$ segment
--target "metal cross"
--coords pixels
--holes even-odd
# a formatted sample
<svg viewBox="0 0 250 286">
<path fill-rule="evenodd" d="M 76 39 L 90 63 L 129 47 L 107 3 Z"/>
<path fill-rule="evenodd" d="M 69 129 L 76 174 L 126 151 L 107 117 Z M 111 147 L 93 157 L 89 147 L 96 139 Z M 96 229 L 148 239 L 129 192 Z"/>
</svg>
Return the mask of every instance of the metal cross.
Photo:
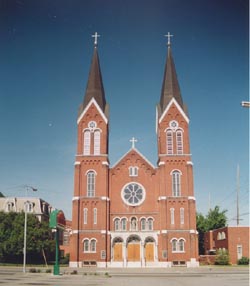
<svg viewBox="0 0 250 286">
<path fill-rule="evenodd" d="M 170 42 L 171 38 L 172 37 L 174 36 L 170 34 L 170 33 L 169 31 L 167 35 L 163 35 L 168 38 L 168 42 L 167 45 L 170 46 L 171 44 L 171 40 Z"/>
<path fill-rule="evenodd" d="M 129 141 L 132 142 L 132 148 L 135 148 L 135 144 L 137 141 L 133 136 L 132 139 Z"/>
<path fill-rule="evenodd" d="M 97 34 L 99 33 L 95 32 L 95 34 L 91 36 L 95 38 L 94 45 L 97 46 L 97 41 L 98 37 L 99 37 L 101 36 Z"/>
</svg>

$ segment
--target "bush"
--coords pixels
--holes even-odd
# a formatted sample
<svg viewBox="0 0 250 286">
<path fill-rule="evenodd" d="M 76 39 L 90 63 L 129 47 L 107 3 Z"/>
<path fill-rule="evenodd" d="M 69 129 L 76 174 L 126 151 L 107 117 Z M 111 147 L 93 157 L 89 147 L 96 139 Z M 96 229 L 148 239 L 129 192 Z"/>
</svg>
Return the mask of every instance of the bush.
<svg viewBox="0 0 250 286">
<path fill-rule="evenodd" d="M 245 257 L 243 257 L 237 261 L 237 264 L 240 265 L 249 265 L 249 258 Z"/>
<path fill-rule="evenodd" d="M 215 261 L 215 265 L 229 265 L 230 263 L 229 259 L 230 261 L 229 255 L 227 250 L 218 250 L 216 256 Z"/>
</svg>

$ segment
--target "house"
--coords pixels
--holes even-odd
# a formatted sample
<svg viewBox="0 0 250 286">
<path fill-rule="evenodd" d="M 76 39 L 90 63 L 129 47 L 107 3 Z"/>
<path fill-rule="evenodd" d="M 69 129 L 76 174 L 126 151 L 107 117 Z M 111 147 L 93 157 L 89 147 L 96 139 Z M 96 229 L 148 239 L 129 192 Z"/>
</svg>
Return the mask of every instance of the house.
<svg viewBox="0 0 250 286">
<path fill-rule="evenodd" d="M 249 240 L 250 228 L 247 226 L 239 226 L 231 227 L 233 226 L 229 226 L 209 231 L 205 233 L 204 238 L 204 242 L 205 254 L 209 255 L 210 254 L 215 254 L 219 250 L 227 250 L 229 255 L 231 264 L 237 264 L 237 261 L 243 257 L 249 257 Z"/>
<path fill-rule="evenodd" d="M 43 200 L 39 198 L 31 197 L 0 197 L 0 211 L 7 212 L 20 212 L 25 211 L 25 203 L 27 203 L 27 213 L 34 214 L 39 220 L 40 221 L 49 221 L 49 216 L 52 210 L 52 208 L 50 204 Z"/>
</svg>

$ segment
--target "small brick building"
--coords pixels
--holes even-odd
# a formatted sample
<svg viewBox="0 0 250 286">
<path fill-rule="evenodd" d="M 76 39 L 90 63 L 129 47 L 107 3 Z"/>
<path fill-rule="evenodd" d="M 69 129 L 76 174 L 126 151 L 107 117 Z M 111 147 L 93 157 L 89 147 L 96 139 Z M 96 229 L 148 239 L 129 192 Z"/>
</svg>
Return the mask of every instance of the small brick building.
<svg viewBox="0 0 250 286">
<path fill-rule="evenodd" d="M 238 259 L 245 257 L 249 257 L 249 232 L 250 228 L 246 226 L 239 226 L 235 227 L 225 227 L 207 232 L 204 237 L 204 246 L 206 254 L 215 254 L 217 250 L 227 250 L 229 254 L 230 258 L 230 262 L 233 264 L 237 264 Z"/>
<path fill-rule="evenodd" d="M 72 233 L 70 239 L 70 267 L 81 267 L 85 265 L 96 265 L 100 267 L 170 267 L 174 265 L 198 266 L 198 240 L 196 228 L 196 200 L 194 196 L 193 177 L 193 165 L 191 157 L 189 138 L 189 116 L 181 95 L 170 44 L 168 44 L 167 58 L 163 78 L 162 90 L 156 112 L 156 127 L 158 150 L 157 166 L 153 165 L 135 146 L 136 140 L 132 138 L 132 146 L 128 151 L 114 166 L 110 166 L 109 157 L 109 107 L 106 101 L 98 55 L 97 44 L 95 44 L 88 82 L 83 102 L 80 106 L 77 121 L 78 135 L 77 152 L 75 160 L 74 193 L 72 201 Z"/>
</svg>

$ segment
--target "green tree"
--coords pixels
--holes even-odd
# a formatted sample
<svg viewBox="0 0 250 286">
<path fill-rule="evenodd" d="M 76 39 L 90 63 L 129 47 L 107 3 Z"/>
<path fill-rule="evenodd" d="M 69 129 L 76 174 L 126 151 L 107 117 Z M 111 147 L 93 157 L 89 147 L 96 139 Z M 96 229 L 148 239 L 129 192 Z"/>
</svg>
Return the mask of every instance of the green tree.
<svg viewBox="0 0 250 286">
<path fill-rule="evenodd" d="M 210 209 L 207 215 L 205 217 L 202 213 L 197 213 L 196 218 L 196 224 L 197 230 L 199 233 L 199 254 L 204 254 L 204 233 L 210 230 L 217 229 L 223 227 L 225 227 L 227 223 L 227 219 L 226 214 L 227 210 L 220 211 L 220 210 L 219 206 L 215 206 L 215 208 L 214 209 Z"/>
<path fill-rule="evenodd" d="M 5 262 L 13 262 L 18 263 L 22 262 L 23 256 L 24 232 L 24 213 L 13 213 L 15 212 L 6 213 L 0 212 L 0 261 Z M 55 244 L 53 239 L 51 230 L 49 226 L 48 222 L 40 222 L 35 215 L 29 214 L 27 216 L 27 241 L 26 245 L 27 263 L 35 263 L 43 261 L 43 257 L 42 252 L 46 253 L 47 258 L 53 257 L 55 249 Z"/>
</svg>

